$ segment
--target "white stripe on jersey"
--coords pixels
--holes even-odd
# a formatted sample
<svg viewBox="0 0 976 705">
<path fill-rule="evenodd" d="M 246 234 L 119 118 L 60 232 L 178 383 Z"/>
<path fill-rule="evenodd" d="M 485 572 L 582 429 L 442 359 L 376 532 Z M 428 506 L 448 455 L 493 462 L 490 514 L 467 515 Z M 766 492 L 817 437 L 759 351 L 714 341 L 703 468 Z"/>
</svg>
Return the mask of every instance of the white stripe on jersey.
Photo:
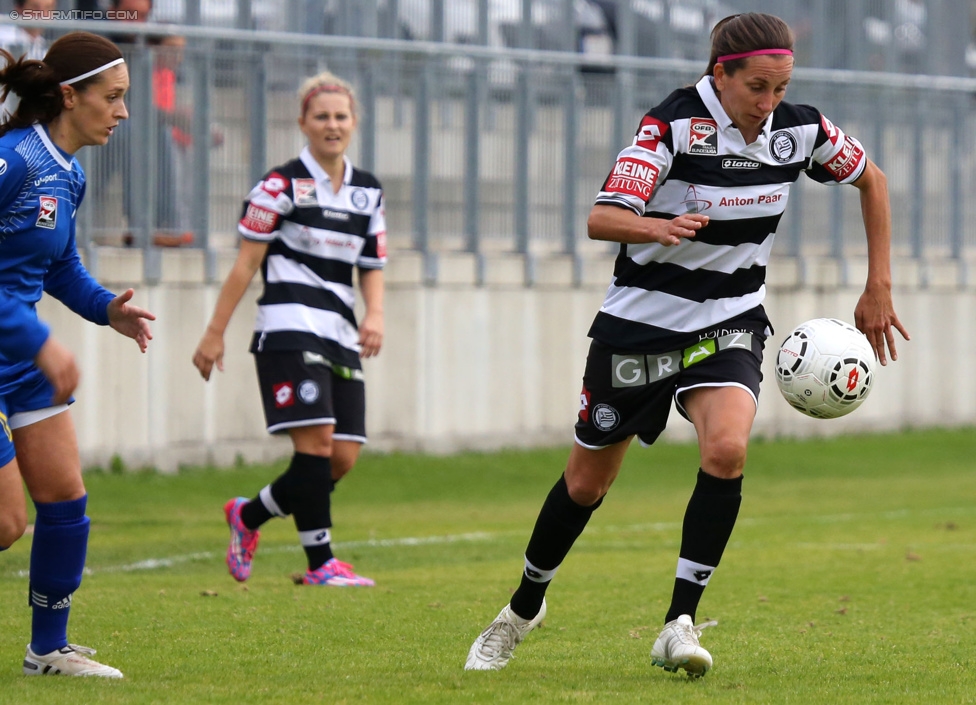
<svg viewBox="0 0 976 705">
<path fill-rule="evenodd" d="M 347 307 L 352 308 L 355 302 L 355 293 L 353 287 L 338 283 L 325 280 L 319 277 L 306 266 L 288 258 L 282 255 L 268 255 L 267 262 L 266 283 L 280 283 L 284 282 L 301 284 L 330 291 L 338 297 Z"/>
<path fill-rule="evenodd" d="M 301 304 L 274 304 L 259 306 L 254 331 L 266 333 L 278 331 L 291 331 L 311 333 L 321 338 L 335 341 L 341 346 L 358 353 L 360 349 L 358 331 L 340 313 L 307 307 Z"/>
<path fill-rule="evenodd" d="M 676 264 L 691 270 L 700 269 L 723 272 L 730 274 L 741 268 L 748 268 L 754 265 L 767 266 L 774 240 L 771 234 L 760 244 L 746 243 L 734 246 L 706 244 L 686 239 L 676 246 L 666 246 L 656 243 L 627 245 L 627 254 L 637 265 L 645 265 L 651 262 Z"/>
<path fill-rule="evenodd" d="M 320 258 L 338 261 L 353 265 L 357 262 L 364 243 L 363 237 L 329 230 L 300 225 L 288 220 L 283 220 L 278 231 L 278 237 L 291 249 Z"/>
<path fill-rule="evenodd" d="M 716 220 L 736 220 L 774 216 L 784 213 L 790 190 L 790 183 L 773 183 L 760 185 L 729 187 L 719 187 L 697 184 L 693 185 L 685 181 L 675 180 L 664 183 L 655 193 L 652 204 L 655 211 L 676 215 L 688 213 L 700 213 Z"/>
<path fill-rule="evenodd" d="M 635 287 L 617 287 L 615 277 L 609 288 L 601 311 L 619 318 L 680 332 L 693 332 L 739 315 L 759 305 L 763 300 L 766 290 L 765 284 L 757 291 L 741 297 L 728 297 L 720 299 L 710 299 L 700 303 L 657 291 L 649 291 Z"/>
</svg>

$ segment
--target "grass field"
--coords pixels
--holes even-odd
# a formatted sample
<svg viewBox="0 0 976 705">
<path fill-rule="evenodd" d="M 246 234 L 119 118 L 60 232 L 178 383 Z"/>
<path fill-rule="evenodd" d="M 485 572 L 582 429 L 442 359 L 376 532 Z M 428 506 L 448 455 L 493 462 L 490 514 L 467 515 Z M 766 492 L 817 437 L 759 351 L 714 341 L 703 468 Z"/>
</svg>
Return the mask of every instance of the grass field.
<svg viewBox="0 0 976 705">
<path fill-rule="evenodd" d="M 87 474 L 92 522 L 87 576 L 73 603 L 71 641 L 99 648 L 99 659 L 124 671 L 125 681 L 22 677 L 20 664 L 29 635 L 30 612 L 26 604 L 29 536 L 0 556 L 0 702 L 28 705 L 110 703 L 976 703 L 976 429 L 792 442 L 753 442 L 747 469 L 740 520 L 721 566 L 708 587 L 698 617 L 720 620 L 701 637 L 715 659 L 715 669 L 698 682 L 651 667 L 648 655 L 670 597 L 682 515 L 698 468 L 696 447 L 678 444 L 631 450 L 620 478 L 561 569 L 549 593 L 549 616 L 503 672 L 463 672 L 469 644 L 506 603 L 521 571 L 523 548 L 542 500 L 564 465 L 567 449 L 454 456 L 368 455 L 336 491 L 334 507 L 336 554 L 378 581 L 373 589 L 295 587 L 289 576 L 304 567 L 291 522 L 274 521 L 264 529 L 251 580 L 243 587 L 228 577 L 223 561 L 227 533 L 220 506 L 232 495 L 252 495 L 282 468 L 195 469 L 176 475 L 94 472 Z"/>
</svg>

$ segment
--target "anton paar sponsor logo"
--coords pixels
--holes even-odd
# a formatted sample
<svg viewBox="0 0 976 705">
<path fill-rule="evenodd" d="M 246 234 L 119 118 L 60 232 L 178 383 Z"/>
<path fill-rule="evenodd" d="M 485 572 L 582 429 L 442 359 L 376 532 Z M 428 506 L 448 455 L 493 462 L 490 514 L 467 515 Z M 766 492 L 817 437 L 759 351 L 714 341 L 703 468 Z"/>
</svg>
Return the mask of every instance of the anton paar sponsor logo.
<svg viewBox="0 0 976 705">
<path fill-rule="evenodd" d="M 761 164 L 752 160 L 739 158 L 724 158 L 721 163 L 722 169 L 733 170 L 754 170 L 760 168 Z"/>
<path fill-rule="evenodd" d="M 659 172 L 658 168 L 651 164 L 635 159 L 627 157 L 622 157 L 616 161 L 604 191 L 621 193 L 638 197 L 646 201 L 650 199 L 654 189 Z"/>
<path fill-rule="evenodd" d="M 692 184 L 688 186 L 682 205 L 686 208 L 686 213 L 702 213 L 712 207 L 712 202 L 706 199 L 700 198 L 696 186 Z"/>
</svg>

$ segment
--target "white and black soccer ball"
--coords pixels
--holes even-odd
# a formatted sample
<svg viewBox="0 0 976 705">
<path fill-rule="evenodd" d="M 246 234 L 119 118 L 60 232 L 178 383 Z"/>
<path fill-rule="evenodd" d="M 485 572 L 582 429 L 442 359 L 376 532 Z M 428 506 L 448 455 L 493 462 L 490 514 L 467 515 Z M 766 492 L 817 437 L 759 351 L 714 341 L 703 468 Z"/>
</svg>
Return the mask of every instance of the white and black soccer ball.
<svg viewBox="0 0 976 705">
<path fill-rule="evenodd" d="M 853 326 L 837 319 L 821 318 L 808 321 L 796 327 L 785 340 L 778 351 L 775 368 L 776 381 L 783 396 L 792 406 L 808 416 L 823 419 L 836 418 L 850 413 L 863 403 L 870 391 L 873 382 L 875 369 L 875 354 L 867 338 Z"/>
</svg>

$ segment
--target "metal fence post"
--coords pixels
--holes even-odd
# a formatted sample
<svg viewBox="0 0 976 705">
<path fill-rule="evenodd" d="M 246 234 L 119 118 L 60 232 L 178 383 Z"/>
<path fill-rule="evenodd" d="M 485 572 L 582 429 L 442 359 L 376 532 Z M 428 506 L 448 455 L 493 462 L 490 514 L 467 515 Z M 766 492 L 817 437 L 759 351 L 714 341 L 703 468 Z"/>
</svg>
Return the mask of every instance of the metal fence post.
<svg viewBox="0 0 976 705">
<path fill-rule="evenodd" d="M 430 147 L 430 129 L 429 90 L 430 74 L 427 57 L 421 56 L 417 58 L 418 66 L 414 96 L 414 143 L 413 166 L 413 213 L 414 247 L 424 253 L 428 252 L 430 246 L 428 212 L 430 167 L 429 163 Z"/>
</svg>

